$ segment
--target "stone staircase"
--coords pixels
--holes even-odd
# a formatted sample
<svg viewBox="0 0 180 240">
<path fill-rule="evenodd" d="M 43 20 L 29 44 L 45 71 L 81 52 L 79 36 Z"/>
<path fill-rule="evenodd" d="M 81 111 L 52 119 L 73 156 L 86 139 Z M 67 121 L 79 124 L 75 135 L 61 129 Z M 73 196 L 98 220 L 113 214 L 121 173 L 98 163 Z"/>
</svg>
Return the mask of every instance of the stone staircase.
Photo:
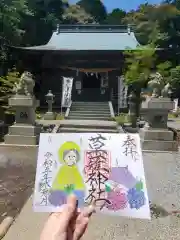
<svg viewBox="0 0 180 240">
<path fill-rule="evenodd" d="M 56 132 L 59 133 L 86 133 L 90 132 L 90 133 L 94 132 L 101 133 L 119 133 L 116 122 L 112 121 L 94 120 L 64 120 L 60 122 L 60 125 Z"/>
<path fill-rule="evenodd" d="M 68 118 L 68 119 L 87 120 L 110 120 L 111 117 L 110 110 L 108 102 L 73 102 L 71 106 L 70 112 Z"/>
</svg>

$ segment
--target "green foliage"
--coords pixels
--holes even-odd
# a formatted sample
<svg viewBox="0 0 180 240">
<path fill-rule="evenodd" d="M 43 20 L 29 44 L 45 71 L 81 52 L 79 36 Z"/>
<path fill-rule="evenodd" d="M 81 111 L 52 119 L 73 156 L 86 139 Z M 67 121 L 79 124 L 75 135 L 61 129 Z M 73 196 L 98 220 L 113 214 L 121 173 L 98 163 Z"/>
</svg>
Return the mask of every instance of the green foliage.
<svg viewBox="0 0 180 240">
<path fill-rule="evenodd" d="M 64 115 L 58 114 L 57 113 L 56 120 L 64 120 Z"/>
<path fill-rule="evenodd" d="M 123 125 L 125 123 L 129 123 L 130 121 L 129 115 L 127 114 L 122 113 L 120 114 L 119 115 L 115 117 L 115 121 L 119 124 L 117 125 Z"/>
<path fill-rule="evenodd" d="M 170 72 L 172 65 L 170 61 L 166 61 L 166 62 L 159 63 L 156 67 L 157 68 L 157 72 L 159 72 L 163 78 L 164 82 L 164 84 L 168 83 L 170 80 Z"/>
<path fill-rule="evenodd" d="M 179 89 L 180 87 L 180 65 L 176 66 L 176 67 L 171 69 L 170 74 L 170 79 L 169 81 L 172 87 L 172 88 Z"/>
<path fill-rule="evenodd" d="M 139 88 L 143 88 L 147 82 L 149 78 L 149 76 L 151 72 L 154 67 L 155 61 L 156 60 L 155 49 L 153 45 L 147 45 L 149 46 L 142 47 L 134 51 L 130 50 L 126 50 L 124 53 L 125 59 L 125 67 L 124 71 L 125 79 L 127 85 L 135 85 L 139 87 Z"/>
<path fill-rule="evenodd" d="M 6 114 L 9 110 L 10 114 L 13 110 L 8 105 L 8 98 L 12 96 L 14 89 L 15 85 L 19 82 L 20 78 L 19 76 L 19 72 L 16 71 L 16 69 L 12 69 L 12 70 L 8 72 L 7 76 L 4 76 L 0 77 L 0 103 L 6 110 Z"/>
<path fill-rule="evenodd" d="M 76 23 L 83 24 L 94 23 L 94 21 L 93 17 L 89 14 L 85 12 L 85 10 L 78 5 L 70 5 L 72 6 L 68 6 L 70 7 L 66 9 L 63 15 L 63 22 L 67 24 L 78 24 Z"/>
<path fill-rule="evenodd" d="M 86 0 L 80 0 L 77 4 L 82 8 L 84 9 L 86 13 L 90 14 L 97 23 L 101 23 L 104 22 L 107 17 L 107 12 L 105 7 L 102 1 L 100 0 L 90 0 L 92 1 Z"/>
<path fill-rule="evenodd" d="M 0 92 L 2 96 L 8 96 L 12 95 L 13 91 L 13 90 L 15 86 L 19 81 L 20 80 L 20 76 L 19 72 L 16 71 L 16 69 L 12 69 L 12 70 L 8 72 L 7 76 L 4 76 L 0 77 Z"/>
<path fill-rule="evenodd" d="M 106 19 L 105 22 L 106 24 L 115 25 L 120 24 L 121 26 L 124 17 L 126 16 L 126 12 L 124 10 L 120 9 L 115 9 L 110 13 L 108 14 Z"/>
</svg>

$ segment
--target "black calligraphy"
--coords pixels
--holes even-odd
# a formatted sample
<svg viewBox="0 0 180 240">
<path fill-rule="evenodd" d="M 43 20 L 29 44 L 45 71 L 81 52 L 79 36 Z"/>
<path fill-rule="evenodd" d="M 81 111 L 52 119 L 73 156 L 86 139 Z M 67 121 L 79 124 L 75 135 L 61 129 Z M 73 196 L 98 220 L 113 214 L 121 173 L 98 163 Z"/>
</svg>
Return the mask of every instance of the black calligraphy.
<svg viewBox="0 0 180 240">
<path fill-rule="evenodd" d="M 89 146 L 91 149 L 100 150 L 103 146 L 104 148 L 105 144 L 104 141 L 108 140 L 100 134 L 99 134 L 95 137 L 91 137 L 89 140 Z"/>
<path fill-rule="evenodd" d="M 48 138 L 48 143 L 52 143 L 52 137 L 50 135 Z"/>
<path fill-rule="evenodd" d="M 138 156 L 136 142 L 134 138 L 129 135 L 127 135 L 126 139 L 123 143 L 122 147 L 124 147 L 124 152 L 122 152 L 126 155 L 124 156 L 128 156 L 130 155 L 135 162 L 137 159 L 137 154 Z"/>
<path fill-rule="evenodd" d="M 87 178 L 86 184 L 87 182 L 89 186 L 88 193 L 88 195 L 85 201 L 89 203 L 95 202 L 99 202 L 101 206 L 100 205 L 101 209 L 105 206 L 105 204 L 109 202 L 106 198 L 105 185 L 105 183 L 108 179 L 110 171 L 110 160 L 109 153 L 107 150 L 101 149 L 106 145 L 105 141 L 107 140 L 106 138 L 99 134 L 98 135 L 94 137 L 94 136 L 89 139 L 89 147 L 93 150 L 87 151 L 86 156 L 85 171 Z"/>
<path fill-rule="evenodd" d="M 48 152 L 44 155 L 45 159 L 45 160 L 43 164 L 43 170 L 41 174 L 42 176 L 39 185 L 39 191 L 41 195 L 41 205 L 47 206 L 48 204 L 49 190 L 51 186 L 50 185 L 52 176 L 51 178 L 51 176 L 53 164 L 53 157 L 52 153 Z"/>
</svg>

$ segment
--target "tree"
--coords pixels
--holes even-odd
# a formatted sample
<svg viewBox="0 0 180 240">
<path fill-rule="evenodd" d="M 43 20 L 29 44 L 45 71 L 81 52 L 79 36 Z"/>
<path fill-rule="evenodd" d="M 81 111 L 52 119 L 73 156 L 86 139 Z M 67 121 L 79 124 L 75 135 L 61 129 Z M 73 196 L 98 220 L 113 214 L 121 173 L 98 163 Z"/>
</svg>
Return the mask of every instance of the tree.
<svg viewBox="0 0 180 240">
<path fill-rule="evenodd" d="M 0 99 L 1 105 L 4 104 L 7 109 L 8 102 L 8 98 L 13 95 L 14 89 L 14 88 L 19 81 L 20 79 L 20 73 L 15 70 L 17 69 L 13 68 L 12 70 L 9 70 L 7 76 L 1 76 L 0 79 Z"/>
<path fill-rule="evenodd" d="M 156 67 L 157 68 L 157 72 L 159 72 L 163 79 L 163 84 L 166 85 L 169 81 L 170 83 L 170 74 L 172 65 L 171 62 L 167 61 L 159 63 Z"/>
<path fill-rule="evenodd" d="M 94 23 L 94 19 L 93 18 L 90 14 L 86 13 L 85 10 L 78 5 L 73 5 L 69 6 L 64 12 L 63 17 L 63 23 L 68 24 L 77 24 L 77 23 L 81 24 Z"/>
<path fill-rule="evenodd" d="M 171 85 L 173 89 L 180 89 L 180 67 L 179 65 L 177 66 L 176 67 L 171 69 L 170 73 L 171 77 L 169 82 Z"/>
<path fill-rule="evenodd" d="M 151 34 L 154 30 L 154 28 L 158 26 L 153 24 L 156 23 L 156 19 L 155 21 L 153 14 L 154 14 L 154 5 L 146 4 L 141 4 L 135 12 L 134 10 L 126 14 L 125 18 L 123 19 L 123 23 L 126 24 L 133 24 L 136 35 L 137 38 L 140 43 L 140 44 L 145 45 L 149 43 L 149 38 Z"/>
<path fill-rule="evenodd" d="M 125 81 L 126 85 L 128 85 L 130 89 L 135 95 L 135 100 L 134 98 L 135 104 L 136 116 L 139 116 L 140 104 L 142 99 L 141 98 L 141 90 L 146 87 L 149 80 L 150 75 L 152 71 L 155 67 L 155 62 L 156 58 L 155 49 L 153 45 L 149 45 L 149 46 L 142 47 L 136 50 L 127 50 L 124 52 L 125 60 L 125 66 L 124 71 Z"/>
<path fill-rule="evenodd" d="M 7 49 L 7 45 L 18 45 L 21 41 L 22 34 L 24 33 L 20 26 L 21 20 L 21 13 L 23 12 L 26 14 L 31 14 L 28 10 L 26 1 L 1 0 L 0 3 L 0 56 L 1 66 L 7 61 L 8 55 Z"/>
<path fill-rule="evenodd" d="M 65 9 L 69 7 L 69 5 L 66 1 L 60 0 L 28 0 L 28 7 L 32 12 L 34 14 L 30 15 L 32 16 L 22 15 L 21 27 L 25 30 L 25 33 L 22 40 L 22 45 L 28 46 L 29 45 L 37 45 L 46 44 L 47 42 L 50 38 L 54 29 L 56 29 L 57 25 L 63 22 L 63 17 L 62 17 Z"/>
<path fill-rule="evenodd" d="M 151 72 L 154 68 L 156 57 L 155 52 L 155 48 L 151 45 L 146 45 L 148 46 L 141 47 L 136 50 L 127 50 L 124 52 L 125 58 L 125 68 L 124 70 L 126 82 L 127 85 L 132 85 L 135 87 L 134 90 L 143 88 L 147 84 L 149 76 Z"/>
<path fill-rule="evenodd" d="M 114 25 L 118 24 L 121 25 L 122 23 L 122 21 L 126 15 L 126 12 L 124 10 L 120 9 L 116 8 L 118 9 L 114 9 L 111 13 L 108 14 L 106 19 L 105 22 L 107 24 Z"/>
<path fill-rule="evenodd" d="M 145 4 L 141 4 L 137 10 L 138 11 L 132 11 L 126 15 L 123 21 L 125 23 L 134 24 L 136 33 L 138 39 L 141 44 L 156 43 L 156 45 L 160 47 L 165 48 L 169 47 L 170 45 L 175 46 L 178 42 L 175 36 L 178 37 L 177 30 L 178 30 L 177 26 L 176 26 L 179 19 L 179 13 L 178 9 L 174 6 L 170 4 L 151 5 L 152 4 Z"/>
<path fill-rule="evenodd" d="M 90 0 L 92 1 L 86 0 L 80 0 L 77 4 L 82 8 L 84 9 L 86 13 L 90 14 L 97 23 L 103 23 L 107 17 L 107 11 L 101 0 Z"/>
<path fill-rule="evenodd" d="M 172 87 L 172 97 L 175 98 L 180 98 L 180 65 L 176 66 L 176 67 L 171 69 L 170 74 L 169 82 L 171 87 Z"/>
</svg>

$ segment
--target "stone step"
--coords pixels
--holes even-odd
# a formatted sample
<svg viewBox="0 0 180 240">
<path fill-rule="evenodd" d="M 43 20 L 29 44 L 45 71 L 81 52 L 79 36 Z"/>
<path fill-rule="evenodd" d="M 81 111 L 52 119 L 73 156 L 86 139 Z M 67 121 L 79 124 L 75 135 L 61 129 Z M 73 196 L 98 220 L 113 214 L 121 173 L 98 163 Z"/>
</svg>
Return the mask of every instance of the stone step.
<svg viewBox="0 0 180 240">
<path fill-rule="evenodd" d="M 61 127 L 63 128 L 60 128 L 59 127 L 58 132 L 71 133 L 75 133 L 82 132 L 80 133 L 84 132 L 82 133 L 91 132 L 106 133 L 118 133 L 118 130 L 116 129 L 111 129 L 95 128 L 75 128 Z"/>
<path fill-rule="evenodd" d="M 73 102 L 72 105 L 108 105 L 108 102 Z"/>
<path fill-rule="evenodd" d="M 77 107 L 73 106 L 69 109 L 75 111 L 81 110 L 82 111 L 86 110 L 91 111 L 95 110 L 94 111 L 102 110 L 100 111 L 110 111 L 109 108 L 110 107 L 96 107 L 98 106 L 95 107 L 91 106 L 93 107 L 89 106 L 91 107 L 87 106 L 83 106 Z"/>
<path fill-rule="evenodd" d="M 95 120 L 76 120 L 72 119 L 74 120 L 64 120 L 60 121 L 60 127 L 77 128 L 87 128 L 91 129 L 95 128 L 102 129 L 116 129 L 117 127 L 117 123 L 115 121 L 111 121 Z"/>
<path fill-rule="evenodd" d="M 106 114 L 110 114 L 110 111 L 108 110 L 104 111 L 100 109 L 98 110 L 89 110 L 86 109 L 82 110 L 70 110 L 70 113 L 77 113 L 77 111 L 80 115 L 81 114 L 87 113 L 92 114 L 90 113 L 95 114 L 99 114 L 97 113 Z"/>
<path fill-rule="evenodd" d="M 107 104 L 103 105 L 99 105 L 95 104 L 97 105 L 89 104 L 79 104 L 81 105 L 77 104 L 72 104 L 71 107 L 77 107 L 75 108 L 84 107 L 88 107 L 93 108 L 91 107 L 98 108 L 109 108 L 109 105 Z"/>
<path fill-rule="evenodd" d="M 106 106 L 99 106 L 95 105 L 97 106 L 89 105 L 79 105 L 81 106 L 72 105 L 71 108 L 80 109 L 78 108 L 82 108 L 93 109 L 91 108 L 98 109 L 102 109 L 100 108 L 105 109 L 109 109 L 109 106 L 105 105 Z"/>
<path fill-rule="evenodd" d="M 109 103 L 94 103 L 87 102 L 83 103 L 72 103 L 72 105 L 77 106 L 88 106 L 86 105 L 93 106 L 109 106 Z"/>
<path fill-rule="evenodd" d="M 108 114 L 109 113 L 105 113 L 107 114 L 99 113 L 90 112 L 92 113 L 87 113 L 83 112 L 85 113 L 74 112 L 70 112 L 69 116 L 72 116 L 70 117 L 75 116 L 75 117 L 78 116 L 84 116 L 99 117 L 105 117 L 110 118 L 110 113 Z"/>
<path fill-rule="evenodd" d="M 79 120 L 110 120 L 110 117 L 106 117 L 102 116 L 104 117 L 100 116 L 102 117 L 96 116 L 68 116 L 68 119 L 73 120 L 73 119 L 76 120 L 76 119 Z"/>
</svg>

